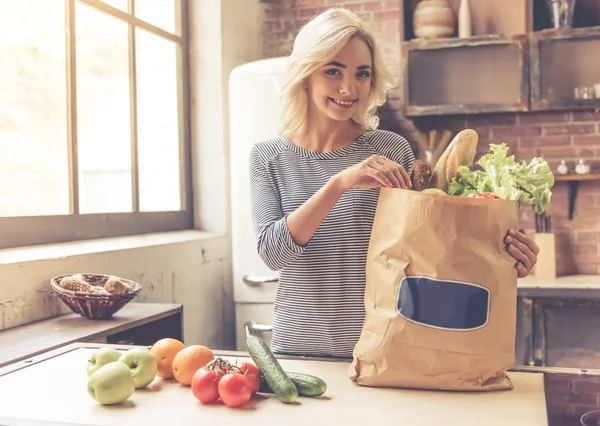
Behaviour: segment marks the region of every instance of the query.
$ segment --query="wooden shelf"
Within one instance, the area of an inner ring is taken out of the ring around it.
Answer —
[[[409,117],[454,114],[473,114],[557,110],[600,110],[600,99],[578,99],[575,94],[575,87],[592,87],[600,82],[600,56],[593,53],[600,51],[600,0],[577,0],[573,18],[573,28],[553,29],[547,0],[513,0],[510,8],[501,9],[506,5],[498,0],[480,0],[470,3],[473,37],[458,38],[456,27],[452,37],[431,40],[415,38],[413,28],[413,11],[419,0],[402,0],[401,49],[403,72],[402,94],[405,101],[403,114]],[[447,0],[456,18],[461,0]]]
[[[527,45],[527,37],[523,35],[487,35],[465,38],[451,38],[430,40],[414,39],[402,43],[402,62],[404,66],[404,94],[406,101],[405,116],[439,115],[443,114],[527,111],[529,106],[529,75]]]
[[[45,351],[55,349],[76,342],[108,341],[110,336],[129,337],[135,330],[150,333],[149,341],[155,341],[162,331],[159,322],[175,318],[174,330],[163,337],[180,337],[181,327],[182,304],[156,303],[131,303],[125,306],[109,319],[105,320],[90,320],[73,313],[66,314],[20,326],[0,331],[0,367],[16,361],[32,357]],[[141,341],[147,340],[141,335]]]
[[[547,0],[511,0],[507,1],[495,0],[471,0],[469,4],[471,19],[471,23],[473,35],[502,34],[527,34],[533,31],[538,31],[553,28],[549,6]],[[600,2],[596,0],[576,0],[572,24],[574,28],[586,28],[600,25]],[[413,12],[419,0],[401,0],[402,23],[401,30],[401,36],[403,40],[410,40],[414,38],[413,23]],[[446,0],[452,11],[457,20],[461,0]],[[455,23],[455,35],[459,26]]]
[[[533,29],[533,13],[534,1],[540,0],[511,0],[507,1],[491,0],[473,0],[468,2],[471,16],[472,34],[476,36],[495,34],[525,34]],[[415,37],[413,29],[413,12],[420,0],[401,0],[404,15],[402,32],[403,40],[410,40]],[[447,0],[448,5],[452,10],[457,22],[461,0]],[[454,35],[458,33],[458,24],[456,21]]]
[[[582,86],[592,86],[600,83],[600,55],[593,53],[600,51],[600,26],[594,27],[556,30],[548,29],[531,33],[529,47],[530,51],[531,111],[553,110],[594,109],[600,107],[600,99],[577,99],[575,95],[575,88]]]
[[[579,182],[584,181],[600,181],[600,173],[596,173],[580,174],[571,173],[566,175],[555,175],[555,182],[567,182],[568,186],[568,216],[569,220],[573,219],[574,210],[576,197],[578,192]]]
[[[577,174],[571,173],[573,174],[561,175],[555,175],[555,181],[591,181],[600,180],[600,173]]]

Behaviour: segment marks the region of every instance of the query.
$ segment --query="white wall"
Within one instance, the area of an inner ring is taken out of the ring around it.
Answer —
[[[225,309],[227,299],[231,297],[226,291],[231,274],[229,264],[230,249],[225,238],[212,236],[198,231],[182,232],[137,236],[41,246],[17,250],[3,250],[0,254],[0,330],[70,311],[57,297],[49,285],[50,278],[61,274],[79,272],[95,272],[111,274],[128,278],[140,283],[143,289],[133,302],[163,302],[184,304],[184,338],[187,343],[205,343],[213,347],[230,346],[233,327],[233,314]]]
[[[58,244],[18,249],[0,250],[0,330],[65,313],[70,311],[52,292],[48,281],[55,275],[77,272],[96,272],[113,274],[138,281],[144,288],[134,302],[163,302],[184,304],[184,339],[187,344],[202,343],[214,348],[235,348],[233,297],[231,271],[231,245],[229,231],[229,158],[227,108],[227,82],[229,73],[235,65],[260,58],[260,21],[262,7],[257,0],[190,0],[191,59],[192,136],[195,224],[197,231],[189,231]]]
[[[196,185],[194,195],[196,201],[195,220],[198,228],[211,230],[223,235],[229,231],[229,148],[228,144],[229,124],[227,118],[229,106],[227,100],[229,74],[233,68],[246,62],[261,59],[261,22],[263,7],[258,0],[203,0],[190,2],[190,19],[194,24],[191,30],[191,66],[193,70],[191,77],[192,83],[192,131],[193,139],[201,141],[194,149],[194,170]]]

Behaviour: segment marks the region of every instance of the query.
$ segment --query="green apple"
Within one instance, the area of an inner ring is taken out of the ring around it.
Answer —
[[[152,353],[145,347],[136,347],[138,348],[133,348],[122,354],[119,360],[130,368],[136,389],[144,388],[150,384],[154,379],[158,370],[158,362]]]
[[[98,369],[103,366],[109,363],[117,361],[123,353],[111,347],[105,347],[97,350],[92,354],[88,360],[87,367],[87,373],[88,377]]]
[[[88,379],[87,391],[98,402],[103,405],[107,405],[118,404],[128,399],[135,392],[135,385],[129,367],[123,363],[119,362],[112,362],[102,366],[93,373]]]

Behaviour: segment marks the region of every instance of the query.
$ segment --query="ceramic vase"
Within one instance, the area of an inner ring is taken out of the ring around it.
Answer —
[[[453,12],[446,0],[421,0],[416,6],[413,15],[413,30],[416,38],[430,39],[445,38],[453,36],[455,27],[456,20]]]

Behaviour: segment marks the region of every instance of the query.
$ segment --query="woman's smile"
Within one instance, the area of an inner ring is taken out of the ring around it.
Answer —
[[[343,108],[351,108],[357,101],[357,99],[344,99],[346,100],[340,99],[336,99],[328,96],[328,100],[338,107]]]

